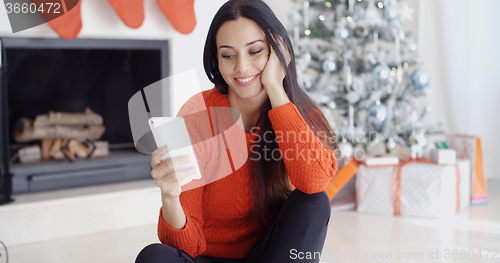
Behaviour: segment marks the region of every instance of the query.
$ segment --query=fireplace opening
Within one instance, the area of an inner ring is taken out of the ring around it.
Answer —
[[[168,41],[81,39],[77,40],[2,38],[3,75],[2,90],[2,103],[6,103],[2,110],[2,125],[7,127],[2,135],[2,153],[6,155],[8,172],[4,176],[11,176],[13,194],[33,192],[151,178],[149,162],[150,156],[139,153],[135,150],[128,115],[128,102],[131,97],[143,88],[168,76]],[[51,112],[76,113],[84,113],[88,109],[102,117],[102,124],[106,129],[98,141],[105,141],[109,147],[109,156],[69,160],[43,160],[33,163],[22,163],[19,159],[19,150],[32,145],[40,145],[41,141],[19,142],[14,139],[13,126],[22,118],[34,119],[39,115]],[[168,94],[164,94],[163,101],[168,102]]]

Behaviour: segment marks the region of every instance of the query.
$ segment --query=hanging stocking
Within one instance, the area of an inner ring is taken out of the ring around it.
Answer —
[[[34,3],[39,7],[43,4],[44,12],[40,13],[53,29],[57,33],[59,34],[61,38],[68,39],[72,39],[76,37],[81,30],[82,26],[81,13],[80,14],[81,6],[81,0],[65,0],[61,1],[62,6],[59,6],[59,3],[52,5],[53,1],[43,0],[30,0]],[[56,10],[63,15],[55,15]],[[46,3],[51,3],[50,8],[53,10],[49,12],[49,5]]]
[[[118,14],[122,20],[128,27],[133,28],[139,28],[142,24],[144,20],[144,4],[143,0],[126,0],[128,1],[120,0],[108,0]]]
[[[187,34],[191,33],[194,29],[196,25],[196,19],[194,11],[194,0],[157,0],[157,4],[170,21],[172,25],[178,32],[183,34]]]

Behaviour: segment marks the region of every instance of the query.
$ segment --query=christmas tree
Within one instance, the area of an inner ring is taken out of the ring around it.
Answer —
[[[417,53],[417,46],[412,38],[413,32],[403,29],[404,23],[412,18],[412,9],[402,0],[385,0],[381,1],[369,0],[303,0],[287,14],[291,24],[290,33],[293,39],[296,62],[300,85],[322,110],[340,142],[340,150],[348,159],[352,153],[352,145],[361,145],[369,154],[371,149],[376,143],[384,142],[388,151],[399,145],[412,148],[412,153],[417,150],[421,153],[426,144],[428,135],[444,133],[444,121],[434,125],[427,125],[425,121],[431,109],[421,100],[427,96],[431,77]]]

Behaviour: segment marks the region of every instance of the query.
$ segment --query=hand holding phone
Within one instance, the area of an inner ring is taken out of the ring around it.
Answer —
[[[161,157],[168,153],[168,150],[165,146],[156,150],[152,153],[151,166],[152,168],[151,175],[155,180],[157,184],[160,188],[162,193],[162,198],[167,198],[175,200],[181,194],[181,187],[194,180],[191,178],[197,171],[194,167],[182,170],[175,169],[176,166],[180,166],[188,163],[191,161],[189,156],[180,156],[162,161]],[[173,172],[168,171],[177,170]]]
[[[191,168],[195,169],[195,173],[185,179],[201,179],[201,174],[194,149],[183,117],[152,117],[148,120],[152,133],[153,137],[159,150],[165,146],[168,146],[168,152],[160,158],[164,162],[171,159],[172,165],[168,171],[168,173],[175,172],[179,172]],[[189,155],[190,162],[183,162],[180,160],[187,160],[178,157],[184,157]]]

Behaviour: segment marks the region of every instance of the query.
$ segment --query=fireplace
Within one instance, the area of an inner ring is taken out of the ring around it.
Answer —
[[[19,38],[0,38],[2,60],[0,89],[1,110],[1,138],[0,142],[2,165],[2,179],[0,183],[1,202],[9,199],[9,194],[25,193],[91,185],[111,183],[150,178],[150,156],[139,153],[135,150],[129,122],[127,102],[134,94],[150,84],[167,77],[169,73],[168,40],[124,40],[80,39],[74,40]],[[21,164],[16,156],[19,149],[31,143],[16,143],[10,133],[15,122],[22,117],[32,118],[50,111],[75,113],[84,112],[87,107],[102,116],[106,130],[100,139],[109,142],[109,156],[104,157],[76,160],[72,162],[57,160],[45,161],[32,164]],[[169,98],[168,94],[162,94],[161,98],[168,104]]]

